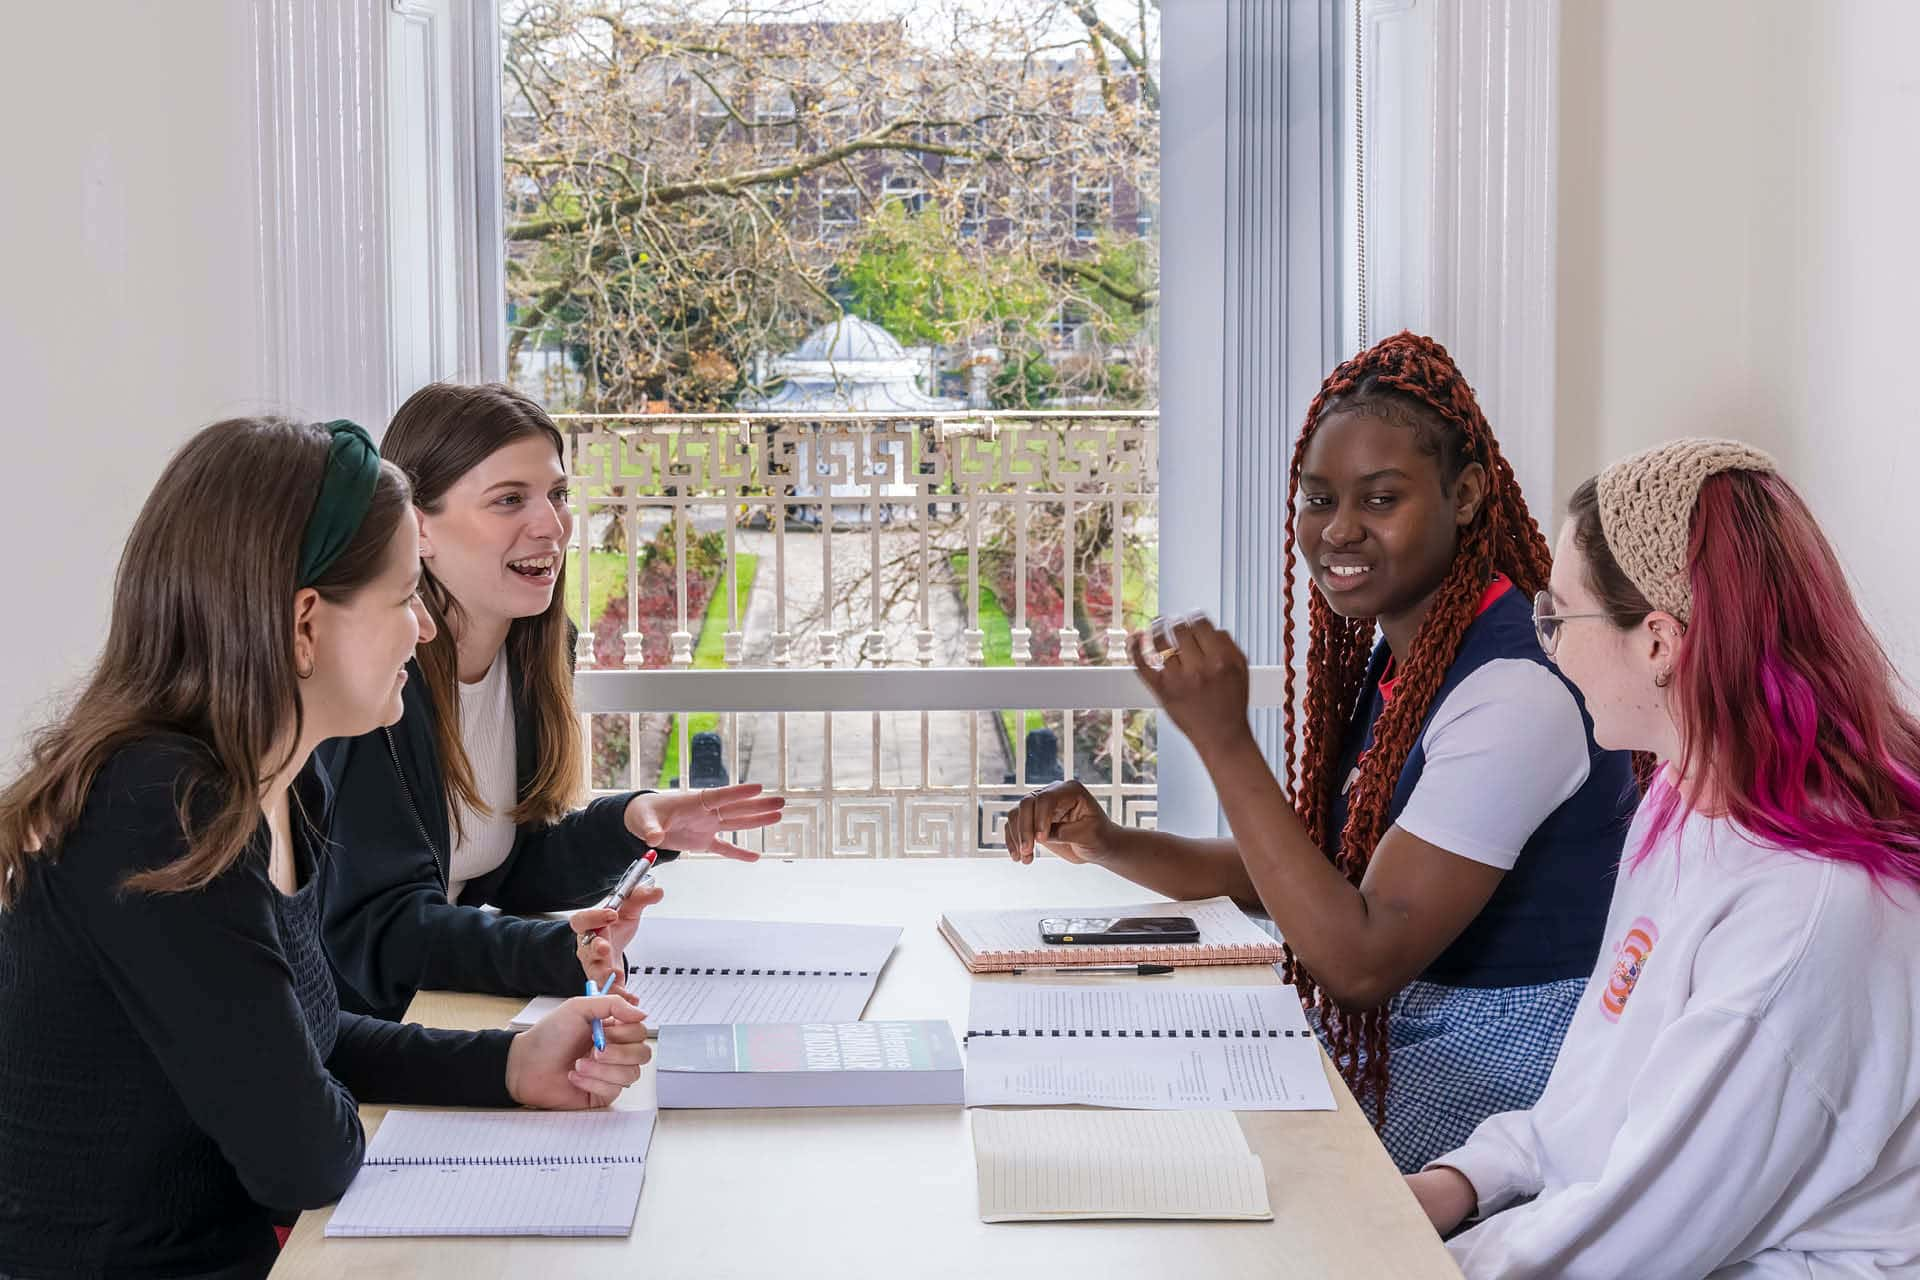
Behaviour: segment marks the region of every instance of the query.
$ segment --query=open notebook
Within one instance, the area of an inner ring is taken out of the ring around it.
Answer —
[[[1249,1148],[1236,1116],[1226,1112],[1150,1112],[1041,1110],[981,1111],[972,1112],[980,1218],[986,1222],[1111,1218],[1271,1220],[1272,1216],[1262,1162]]]
[[[1090,908],[1085,905],[1039,909],[961,911],[943,914],[939,929],[971,972],[1006,971],[1023,966],[1151,962],[1176,965],[1271,963],[1284,959],[1283,946],[1258,926],[1229,898],[1218,897],[1201,901],[1176,903],[1164,901],[1123,906]],[[1199,942],[1097,946],[1041,943],[1038,923],[1044,918],[1102,916],[1120,917],[1185,915],[1194,918],[1200,934]]]
[[[858,1022],[902,930],[896,926],[673,918],[644,916],[627,955],[635,970],[628,978],[628,988],[638,999],[651,1030],[670,1024]],[[531,1025],[560,1004],[559,998],[541,996],[515,1015],[513,1025]]]
[[[1336,1105],[1296,991],[1290,987],[1171,986],[1164,981],[1147,986],[1042,986],[1011,982],[975,983],[966,1038],[965,1098],[967,1105],[1083,1105],[1150,1110],[1332,1110]]]
[[[645,1161],[657,1114],[652,1110],[579,1112],[433,1112],[389,1111],[369,1146],[363,1166],[333,1212],[326,1236],[625,1236],[630,1232],[645,1174]]]

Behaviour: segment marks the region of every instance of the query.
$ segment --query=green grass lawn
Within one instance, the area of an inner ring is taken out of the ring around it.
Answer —
[[[1011,667],[1011,623],[1008,615],[995,594],[983,579],[980,586],[980,628],[985,634],[983,643],[984,665],[991,667]],[[1001,710],[999,714],[1011,749],[1019,750],[1024,748],[1024,732],[1019,729],[1019,713],[1014,710]],[[957,578],[963,611],[967,600],[968,553],[955,552],[949,560]],[[1043,714],[1037,711],[1026,711],[1026,730],[1046,728]]]
[[[568,550],[566,604],[569,616],[581,631],[587,631],[599,620],[610,600],[626,593],[626,556],[619,552],[592,551],[589,560],[591,577],[589,587],[588,616],[585,620],[578,615],[579,603],[578,588],[580,567],[578,550]]]
[[[708,602],[696,643],[693,668],[698,670],[723,668],[724,664],[724,636],[729,624],[724,573]],[[736,616],[744,621],[757,569],[757,555],[741,553],[736,555]],[[675,716],[664,754],[657,785],[663,789],[682,773],[681,760],[680,717]],[[695,713],[685,718],[689,734],[715,730],[720,726],[718,713]]]

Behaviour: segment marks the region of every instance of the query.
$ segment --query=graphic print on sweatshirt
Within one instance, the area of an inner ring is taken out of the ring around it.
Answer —
[[[1643,916],[1631,923],[1625,936],[1615,949],[1615,963],[1608,981],[1600,993],[1602,1014],[1610,1022],[1618,1022],[1658,938],[1658,928],[1650,918]]]

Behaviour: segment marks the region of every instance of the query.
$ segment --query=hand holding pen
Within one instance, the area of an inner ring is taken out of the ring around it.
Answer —
[[[656,855],[651,850],[632,863],[605,899],[596,906],[573,913],[568,920],[576,936],[577,955],[589,983],[598,984],[610,980],[617,986],[625,980],[624,954],[638,927],[639,917],[645,908],[661,900],[663,896],[650,871]]]

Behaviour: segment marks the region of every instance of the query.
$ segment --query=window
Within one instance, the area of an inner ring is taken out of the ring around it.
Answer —
[[[889,203],[896,202],[902,205],[909,214],[918,213],[924,205],[926,196],[917,172],[891,173],[884,182],[884,200]]]
[[[783,84],[763,84],[755,94],[754,115],[754,142],[757,150],[768,152],[791,150],[797,142],[796,110],[791,88]]]
[[[978,182],[973,182],[960,191],[960,212],[959,229],[962,235],[970,237],[978,235],[986,226],[989,215],[985,192]]]
[[[1110,225],[1113,199],[1111,179],[1087,180],[1075,176],[1073,190],[1073,236],[1075,240],[1084,242],[1093,240],[1099,231]]]
[[[854,226],[858,222],[859,191],[852,187],[837,186],[833,187],[821,187],[819,195],[820,224],[824,228],[842,228]]]

